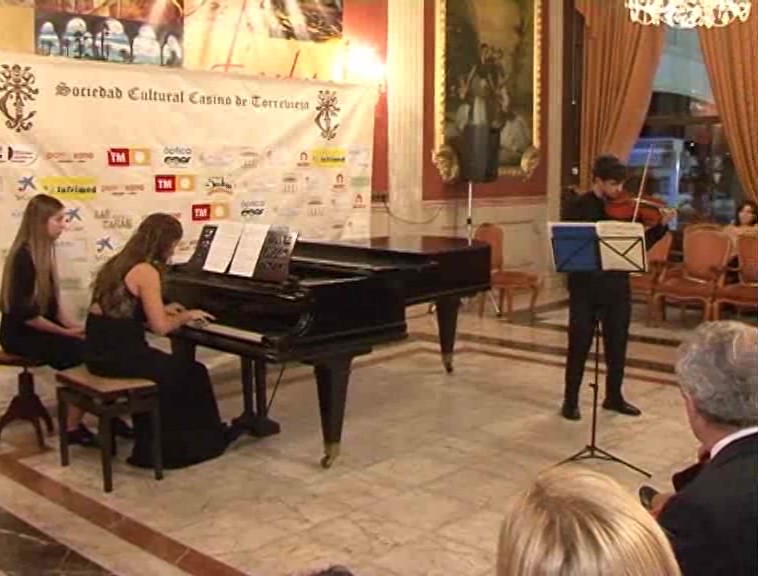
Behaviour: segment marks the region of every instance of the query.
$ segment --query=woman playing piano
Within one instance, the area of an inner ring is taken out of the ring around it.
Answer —
[[[166,468],[180,468],[220,456],[227,446],[226,428],[221,421],[208,373],[204,365],[194,361],[187,362],[150,346],[145,337],[145,325],[156,334],[165,335],[190,322],[207,320],[211,316],[200,310],[186,310],[179,304],[165,305],[162,298],[161,271],[172,255],[182,235],[182,225],[170,215],[157,213],[146,218],[121,251],[103,265],[94,281],[92,302],[86,324],[85,362],[92,373],[108,377],[136,377],[155,381],[159,388],[163,461]],[[141,467],[152,467],[151,428],[148,415],[135,415],[135,445],[128,463]]]

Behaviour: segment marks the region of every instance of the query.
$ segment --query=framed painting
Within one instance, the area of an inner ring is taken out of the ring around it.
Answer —
[[[498,175],[529,178],[540,160],[540,98],[542,18],[542,0],[435,0],[435,121],[434,150],[435,162],[445,182],[450,180],[450,161],[457,164],[467,125],[474,123],[488,125],[498,141],[497,153]]]

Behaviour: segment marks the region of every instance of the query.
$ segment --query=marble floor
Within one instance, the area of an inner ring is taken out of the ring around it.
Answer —
[[[120,444],[112,494],[103,493],[98,452],[75,447],[69,468],[60,467],[54,436],[48,439],[49,450],[38,451],[29,425],[16,423],[3,432],[0,451],[0,573],[27,575],[263,575],[305,574],[332,564],[342,564],[361,576],[493,575],[497,532],[507,500],[538,473],[585,447],[589,434],[591,391],[584,389],[581,423],[559,418],[566,341],[565,305],[547,302],[533,319],[518,311],[512,321],[465,311],[460,320],[454,374],[445,374],[437,351],[435,319],[422,306],[411,310],[410,339],[357,360],[352,372],[341,456],[330,470],[320,468],[321,445],[316,392],[311,372],[303,367],[287,367],[270,413],[282,426],[282,434],[261,440],[242,438],[222,458],[187,469],[170,471],[157,483],[150,472],[126,466],[127,443]],[[645,412],[640,419],[600,412],[598,445],[651,472],[654,484],[665,486],[671,473],[691,462],[697,447],[687,427],[672,369],[677,343],[698,320],[694,315],[682,322],[675,313],[664,327],[649,329],[642,323],[643,310],[635,308],[625,392]],[[206,353],[223,416],[230,419],[241,410],[237,365],[232,357]],[[645,477],[618,463],[584,461],[635,491]],[[42,368],[37,372],[38,392],[47,406],[53,407],[52,373]],[[0,409],[4,409],[16,386],[12,369],[0,371]],[[269,372],[272,386],[279,370]]]

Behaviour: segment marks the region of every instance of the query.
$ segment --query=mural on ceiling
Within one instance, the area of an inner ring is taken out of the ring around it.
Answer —
[[[438,0],[438,16],[437,77],[442,79],[438,96],[438,150],[460,150],[465,129],[470,123],[486,123],[499,132],[499,170],[501,174],[522,173],[536,151],[537,145],[535,81],[539,67],[535,54],[538,50],[540,0]]]
[[[343,23],[343,0],[185,0],[184,32],[186,52],[184,65],[189,68],[238,72],[284,77],[315,78],[326,80],[338,78],[340,62],[345,48],[342,41]]]

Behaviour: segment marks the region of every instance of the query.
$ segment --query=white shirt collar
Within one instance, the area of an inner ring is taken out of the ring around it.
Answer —
[[[739,439],[758,433],[758,426],[754,426],[752,427],[744,428],[723,438],[713,446],[710,452],[710,459],[712,459],[729,444],[734,442]]]

